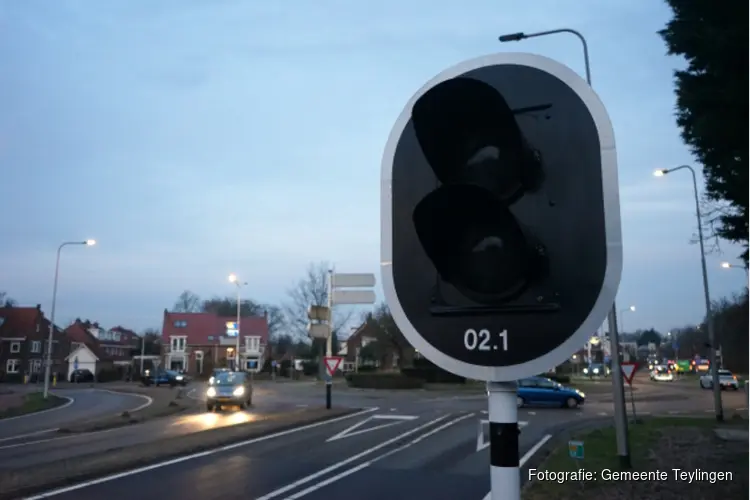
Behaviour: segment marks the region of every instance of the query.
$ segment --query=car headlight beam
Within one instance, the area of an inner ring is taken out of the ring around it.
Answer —
[[[233,390],[233,395],[237,397],[242,396],[245,392],[245,391],[244,387],[240,386],[240,387],[235,388],[234,392]]]
[[[210,397],[214,397],[216,396],[216,392],[215,388],[211,387],[209,387],[206,393],[207,396]]]

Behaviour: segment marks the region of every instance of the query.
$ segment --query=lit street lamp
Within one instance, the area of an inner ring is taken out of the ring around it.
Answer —
[[[619,315],[621,328],[622,333],[625,333],[625,328],[624,323],[625,313],[628,312],[636,312],[636,308],[633,304],[629,307],[621,310]]]
[[[702,218],[700,208],[700,200],[695,169],[688,165],[683,165],[669,169],[659,169],[654,172],[655,177],[662,177],[670,173],[680,170],[687,169],[691,173],[694,191],[694,198],[698,229],[698,239],[700,251],[702,273],[706,314],[706,319],[710,348],[710,361],[712,376],[712,384],[714,400],[714,408],[717,421],[723,421],[723,412],[718,372],[718,367],[716,361],[716,341],[712,314],[705,252],[702,227]]]
[[[47,353],[45,363],[46,364],[45,371],[43,396],[44,400],[48,398],[50,375],[52,362],[51,357],[53,342],[54,325],[55,317],[56,299],[58,283],[60,258],[62,248],[69,245],[81,245],[92,246],[96,244],[96,240],[91,239],[83,241],[64,242],[58,247],[56,255],[56,262],[53,286],[53,292],[50,319],[50,325],[48,337]]]
[[[241,340],[240,332],[241,310],[241,298],[240,293],[242,285],[247,285],[247,283],[241,283],[238,278],[236,274],[229,274],[229,281],[235,284],[237,288],[237,316],[236,321],[237,337],[235,359],[235,370],[240,372],[240,338]]]
[[[747,275],[748,271],[748,268],[743,265],[733,264],[732,264],[728,262],[721,262],[721,267],[725,269],[743,269],[746,273]]]

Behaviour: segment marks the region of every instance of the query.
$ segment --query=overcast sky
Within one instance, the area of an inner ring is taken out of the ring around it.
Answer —
[[[233,271],[250,283],[248,294],[259,301],[280,302],[311,261],[331,260],[340,271],[379,273],[379,166],[388,133],[406,102],[425,81],[461,60],[501,50],[535,52],[557,59],[583,74],[581,47],[576,37],[562,35],[501,45],[495,40],[502,33],[571,27],[583,32],[589,41],[593,83],[613,119],[618,144],[625,264],[618,305],[638,307],[625,318],[626,331],[653,326],[660,330],[701,320],[704,311],[698,246],[688,244],[696,229],[690,178],[686,171],[659,180],[651,176],[653,169],[693,162],[675,124],[672,71],[682,63],[668,56],[657,32],[669,18],[668,8],[657,0],[497,1],[450,2],[442,0],[316,1],[138,0],[7,0],[0,2],[0,207],[0,287],[22,304],[50,308],[56,248],[63,241],[97,238],[97,247],[66,247],[61,265],[57,318],[61,324],[78,316],[139,330],[161,326],[162,313],[185,288],[206,297],[235,293],[225,277]],[[723,243],[724,255],[709,256],[711,292],[716,298],[741,289],[746,281],[743,271],[720,269],[721,260],[735,260],[742,250]]]

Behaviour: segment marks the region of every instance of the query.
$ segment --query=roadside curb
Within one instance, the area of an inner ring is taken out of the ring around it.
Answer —
[[[162,464],[177,463],[199,456],[205,456],[251,444],[256,441],[273,438],[281,434],[299,431],[331,421],[342,420],[377,410],[377,408],[363,409],[334,409],[300,420],[292,417],[313,412],[304,410],[296,413],[240,425],[202,431],[189,435],[162,439],[143,445],[113,447],[105,451],[73,457],[69,459],[37,466],[30,470],[23,469],[0,471],[0,483],[4,485],[0,495],[0,500],[8,500],[20,498],[42,498],[59,494],[79,483],[108,477],[127,470],[137,470]],[[33,497],[43,492],[44,496]]]
[[[94,420],[88,424],[84,423],[77,426],[71,426],[58,428],[56,432],[60,434],[83,434],[100,431],[141,424],[147,422],[163,418],[176,416],[190,409],[185,406],[175,405],[177,406],[167,406],[163,411],[151,416],[145,416],[141,415],[131,416],[127,410],[123,414],[115,415]]]

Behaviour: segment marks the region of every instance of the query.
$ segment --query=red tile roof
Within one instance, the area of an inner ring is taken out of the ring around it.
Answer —
[[[6,337],[23,336],[35,339],[46,339],[49,332],[49,320],[46,319],[41,309],[41,304],[34,307],[20,307],[16,306],[8,307],[0,307],[0,337]],[[54,333],[55,338],[59,338],[63,333],[56,327]]]
[[[162,332],[162,339],[167,342],[170,336],[187,336],[187,345],[210,345],[218,343],[220,337],[226,335],[226,322],[236,322],[236,317],[226,317],[218,316],[212,313],[178,313],[168,312],[165,308]],[[242,317],[240,323],[240,337],[251,336],[260,336],[262,345],[268,342],[268,324],[267,315],[262,316]],[[175,326],[176,322],[184,322],[186,326]]]
[[[70,341],[84,344],[101,360],[125,360],[131,358],[129,351],[122,355],[110,355],[101,344],[112,345],[121,345],[124,349],[128,350],[133,342],[124,342],[122,336],[120,342],[107,340],[101,341],[91,334],[89,329],[94,328],[100,328],[99,323],[77,319],[64,331]]]

